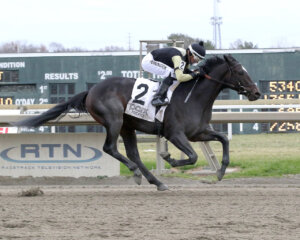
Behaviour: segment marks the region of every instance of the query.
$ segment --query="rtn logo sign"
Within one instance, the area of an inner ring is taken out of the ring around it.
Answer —
[[[96,148],[87,146],[82,146],[81,144],[77,144],[76,147],[73,147],[68,144],[21,144],[19,148],[17,147],[11,147],[4,150],[0,153],[0,156],[3,160],[16,163],[83,163],[90,162],[94,161],[98,159],[102,156],[102,152]],[[83,158],[83,157],[83,150],[85,156],[92,156],[86,159]]]

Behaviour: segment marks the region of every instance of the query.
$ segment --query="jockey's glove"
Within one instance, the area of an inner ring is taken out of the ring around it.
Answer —
[[[205,78],[205,76],[206,72],[201,68],[199,68],[199,69],[191,73],[192,77],[195,78]]]

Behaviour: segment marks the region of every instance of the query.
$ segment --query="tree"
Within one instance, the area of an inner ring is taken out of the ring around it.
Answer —
[[[235,43],[230,44],[230,49],[251,49],[258,48],[258,45],[257,44],[255,45],[251,42],[244,41],[244,42],[240,39],[239,39],[234,42]]]
[[[8,42],[10,43],[5,43],[1,45],[0,50],[1,53],[17,53],[19,50],[18,44],[15,42]]]
[[[24,43],[19,45],[19,51],[17,52],[27,53],[38,52],[42,53],[49,52],[46,46],[42,44],[40,45],[28,44]]]
[[[209,50],[213,50],[216,49],[215,46],[212,41],[208,40],[206,41],[204,41],[204,43],[205,49]]]
[[[123,51],[124,51],[124,48],[122,47],[116,46],[110,45],[112,46],[106,46],[103,51],[103,49],[100,49],[100,51],[110,52]]]
[[[50,52],[64,52],[65,50],[64,46],[62,44],[55,42],[51,42],[49,46]]]
[[[39,45],[29,44],[27,42],[17,41],[13,41],[11,42],[5,43],[1,45],[0,46],[0,53],[37,53],[58,52],[81,52],[86,51],[88,50],[79,47],[65,48],[62,44],[54,42],[50,43],[48,49],[46,45],[42,44]]]
[[[5,43],[0,46],[0,52],[3,53],[21,53],[40,52],[48,52],[48,50],[46,46],[42,44],[41,45],[27,44],[26,42],[18,41],[13,41],[11,42]]]
[[[184,48],[188,48],[189,45],[193,43],[199,42],[202,39],[197,38],[193,38],[187,35],[183,34],[179,34],[173,33],[168,36],[168,39],[171,40],[184,41]],[[202,40],[204,41],[204,45],[206,49],[210,50],[215,49],[215,47],[213,43],[209,40],[206,41]]]

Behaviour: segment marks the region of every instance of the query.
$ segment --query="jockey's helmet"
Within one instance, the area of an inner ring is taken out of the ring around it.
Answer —
[[[204,46],[204,42],[202,41],[198,42],[200,43],[195,43],[191,44],[188,48],[193,56],[194,56],[195,59],[199,59],[197,60],[199,61],[205,58],[206,52]]]

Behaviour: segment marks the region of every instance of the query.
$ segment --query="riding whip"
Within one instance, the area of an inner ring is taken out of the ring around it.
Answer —
[[[199,77],[195,82],[192,88],[188,94],[184,102],[185,104],[187,102],[191,95],[193,90],[197,83],[199,79]],[[207,74],[205,74],[204,77],[210,80],[215,80],[211,78],[213,77],[211,77]]]
[[[184,102],[185,104],[187,102],[191,95],[193,90],[195,87],[199,79],[199,77],[195,82],[192,88],[188,94]]]

